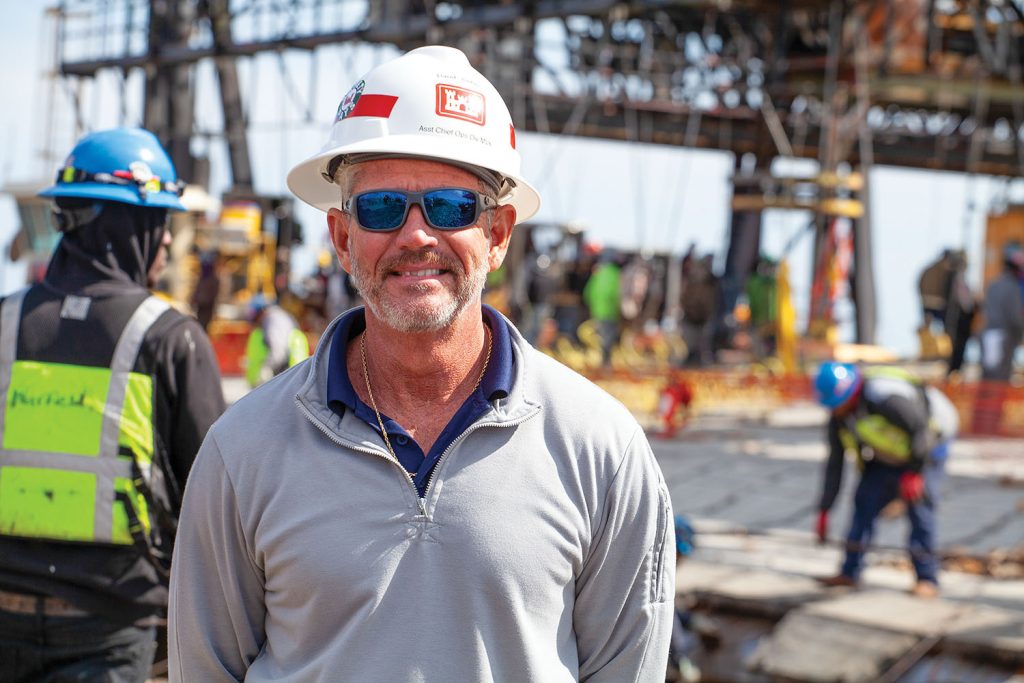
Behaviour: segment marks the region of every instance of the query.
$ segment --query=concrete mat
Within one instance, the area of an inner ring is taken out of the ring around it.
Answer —
[[[919,641],[917,637],[807,614],[801,611],[788,614],[776,627],[770,636],[761,641],[746,663],[748,668],[775,678],[811,683],[867,683],[875,680]]]

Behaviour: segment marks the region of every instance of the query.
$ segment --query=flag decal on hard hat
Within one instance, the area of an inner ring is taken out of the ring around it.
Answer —
[[[510,144],[512,149],[516,149],[516,138],[514,126],[510,122],[509,126],[510,136]]]
[[[398,97],[389,95],[373,94],[364,94],[365,81],[361,80],[353,86],[340,103],[336,115],[335,122],[350,117],[371,117],[388,118],[397,101]]]
[[[436,112],[439,116],[443,116],[471,122],[481,126],[485,124],[486,116],[485,98],[482,94],[465,88],[439,83],[436,87]]]

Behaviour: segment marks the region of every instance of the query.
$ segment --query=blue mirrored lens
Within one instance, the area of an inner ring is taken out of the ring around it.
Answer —
[[[476,195],[471,191],[459,189],[442,189],[426,193],[423,198],[423,205],[429,221],[435,228],[462,228],[470,225],[476,220]]]
[[[374,230],[391,230],[400,226],[405,215],[407,202],[407,198],[404,193],[384,191],[376,191],[362,194],[356,197],[355,205],[358,223],[365,229]]]

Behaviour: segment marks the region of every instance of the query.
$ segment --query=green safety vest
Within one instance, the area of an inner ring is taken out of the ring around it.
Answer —
[[[247,341],[246,352],[246,378],[251,387],[257,387],[264,379],[262,372],[264,363],[269,350],[265,342],[262,327],[256,326],[251,332]],[[308,339],[301,329],[295,327],[289,334],[288,344],[289,356],[288,367],[293,366],[309,357],[310,353]]]
[[[136,309],[118,340],[109,368],[15,359],[22,304],[27,290],[22,290],[8,297],[0,306],[0,535],[47,540],[120,545],[144,544],[150,537],[155,506],[146,497],[154,455],[153,377],[132,371],[146,332],[170,305],[151,296]]]

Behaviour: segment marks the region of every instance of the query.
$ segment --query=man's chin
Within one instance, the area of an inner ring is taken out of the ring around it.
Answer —
[[[385,303],[381,306],[371,307],[376,315],[389,327],[401,332],[427,332],[438,331],[450,325],[459,311],[455,302],[450,300],[444,302],[422,301],[417,303],[407,302],[397,306]]]

